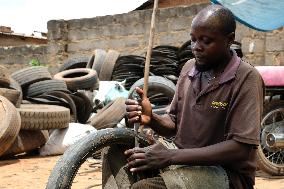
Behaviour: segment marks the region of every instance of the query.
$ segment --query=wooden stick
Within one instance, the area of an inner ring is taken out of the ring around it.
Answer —
[[[152,50],[154,38],[155,24],[156,13],[158,8],[158,0],[154,0],[154,5],[152,15],[151,21],[151,25],[149,39],[148,47],[147,52],[145,64],[144,77],[144,88],[143,86],[144,95],[147,97],[148,86],[149,74],[150,65]]]

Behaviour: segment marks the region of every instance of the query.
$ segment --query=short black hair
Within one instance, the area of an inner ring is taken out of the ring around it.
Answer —
[[[229,9],[224,7],[220,5],[209,5],[198,13],[196,17],[203,18],[205,18],[208,12],[210,11],[213,13],[208,17],[207,17],[208,19],[213,21],[216,25],[215,24],[215,28],[218,28],[219,31],[226,35],[236,31],[236,23],[234,15]]]

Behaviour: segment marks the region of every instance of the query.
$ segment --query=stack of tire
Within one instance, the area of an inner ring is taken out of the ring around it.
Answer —
[[[23,93],[22,92],[22,86],[27,86],[27,82],[31,84],[35,81],[40,81],[40,74],[42,78],[49,78],[46,74],[38,70],[38,74],[34,74],[34,76],[27,74],[25,78],[25,81],[20,79],[19,83],[12,74],[10,77],[9,71],[4,67],[0,66],[0,142],[1,147],[0,152],[0,156],[5,157],[19,154],[33,150],[45,144],[48,138],[48,134],[47,129],[67,127],[70,117],[69,109],[58,106],[26,104],[22,104]],[[24,75],[26,73],[20,72]]]
[[[101,49],[95,49],[90,58],[84,57],[69,58],[60,68],[60,72],[54,75],[54,79],[64,81],[67,85],[68,90],[71,92],[71,98],[73,94],[81,94],[81,97],[88,92],[92,92],[99,88],[99,81],[110,81],[113,73],[115,63],[119,56],[118,51],[110,50],[107,52]],[[125,98],[119,98],[112,102],[107,105],[102,109],[93,117],[89,121],[90,115],[92,112],[92,100],[85,95],[85,100],[81,101],[80,103],[75,101],[76,106],[84,105],[80,108],[77,108],[77,111],[80,111],[77,117],[80,118],[80,115],[84,115],[84,122],[81,120],[78,121],[81,123],[86,123],[86,121],[97,129],[101,129],[106,128],[113,127],[124,117],[125,113]],[[85,91],[80,93],[78,91]],[[83,107],[88,107],[87,109]]]

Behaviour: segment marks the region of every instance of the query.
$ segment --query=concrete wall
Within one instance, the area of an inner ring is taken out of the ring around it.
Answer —
[[[12,34],[0,33],[0,47],[11,46],[17,46],[30,45],[34,45],[47,44],[47,39],[42,38],[38,38],[29,36],[25,36],[17,35]]]
[[[32,59],[36,59],[42,64],[40,65],[48,66],[50,71],[56,74],[58,65],[53,62],[50,61],[50,55],[48,51],[49,47],[46,45],[24,45],[26,46],[8,47],[1,47],[0,50],[0,64],[2,64],[6,67],[7,67],[10,73],[14,73],[13,72],[26,67],[30,66],[29,63]]]
[[[135,11],[125,14],[92,18],[69,20],[53,20],[48,22],[48,36],[49,44],[52,50],[53,56],[57,62],[61,62],[67,58],[80,55],[90,55],[92,51],[97,48],[108,49],[114,49],[119,51],[123,54],[129,54],[144,55],[148,42],[149,29],[152,10],[143,10],[141,11]],[[259,32],[248,28],[238,22],[236,34],[236,40],[242,43],[242,48],[245,55],[245,59],[255,65],[284,65],[283,59],[284,55],[284,30],[281,28],[272,32]],[[155,39],[155,45],[165,44],[170,45],[179,46],[189,39],[190,24],[194,15],[206,5],[199,4],[188,7],[180,7],[160,9],[157,14],[157,19]]]

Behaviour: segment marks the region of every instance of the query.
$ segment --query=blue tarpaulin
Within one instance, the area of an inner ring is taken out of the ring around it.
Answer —
[[[257,30],[264,31],[269,31],[277,29],[284,26],[284,0],[211,0],[211,2],[215,4],[219,4],[231,10],[234,14],[237,20],[247,26]]]

